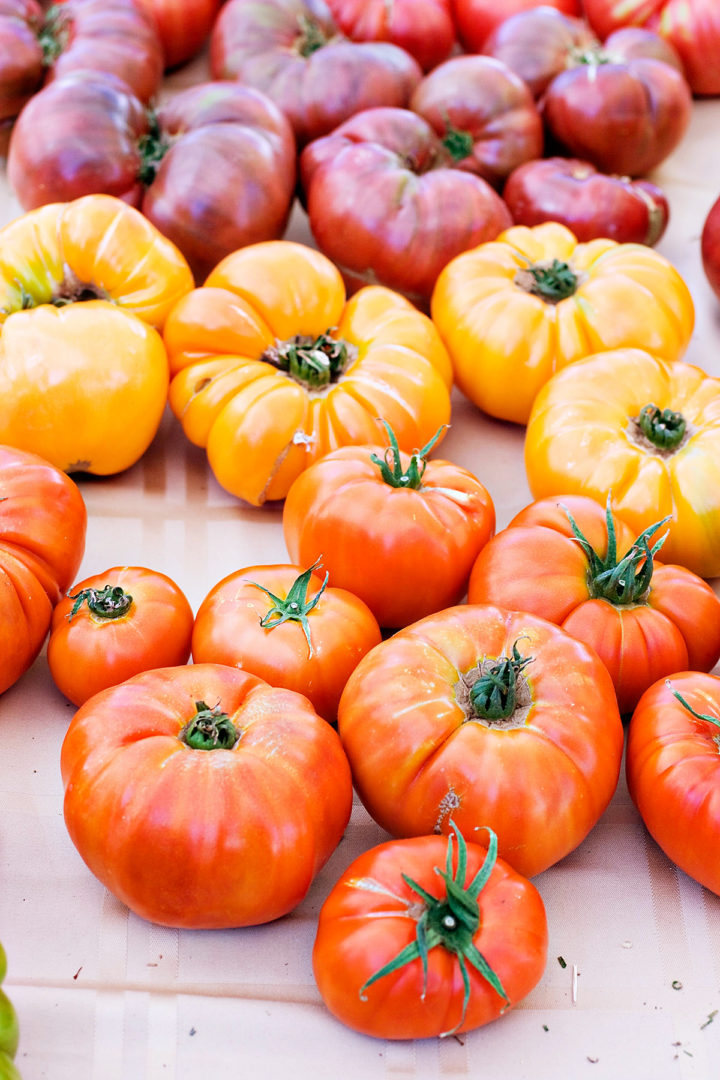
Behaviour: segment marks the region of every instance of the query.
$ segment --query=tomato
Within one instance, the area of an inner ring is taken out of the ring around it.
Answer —
[[[720,575],[720,479],[717,474],[720,451],[720,380],[683,361],[671,363],[638,349],[620,349],[589,357],[557,373],[537,396],[528,424],[524,450],[526,472],[531,493],[536,499],[559,494],[584,494],[603,504],[610,495],[612,510],[638,534],[661,518],[669,518],[662,560],[682,564],[705,579]]]
[[[471,572],[468,593],[469,603],[491,603],[532,612],[559,625],[594,649],[611,672],[621,713],[632,711],[643,691],[660,677],[688,667],[708,672],[720,658],[720,600],[706,582],[682,566],[663,565],[653,557],[662,549],[665,522],[658,521],[639,536],[590,497],[578,495],[542,499],[525,508],[481,550]]]
[[[192,654],[195,662],[223,663],[249,671],[273,685],[296,691],[306,696],[320,716],[331,723],[335,722],[340,695],[350,674],[362,657],[381,640],[380,629],[373,614],[364,602],[346,590],[328,585],[328,573],[320,577],[320,566],[316,564],[306,570],[291,564],[250,566],[232,573],[214,586],[203,600],[197,612],[192,638]]]
[[[302,473],[290,487],[283,509],[283,529],[288,552],[297,563],[305,564],[321,556],[334,584],[350,590],[370,607],[381,626],[391,628],[403,626],[462,599],[474,559],[495,530],[495,509],[488,491],[473,474],[449,461],[425,459],[436,440],[411,455],[400,452],[393,431],[389,429],[390,447],[357,446],[341,448],[322,457]]]
[[[160,925],[189,928],[223,928],[267,923],[287,913],[303,899],[315,875],[337,845],[351,814],[352,790],[348,765],[335,730],[318,716],[304,696],[271,686],[246,672],[225,665],[196,664],[144,672],[89,699],[73,717],[61,748],[61,771],[65,790],[64,815],[70,838],[93,874],[138,916]]]
[[[143,0],[139,0],[141,6],[154,21],[163,48],[165,68],[173,68],[188,61],[200,51],[209,35],[223,0]]]
[[[505,64],[525,82],[535,99],[540,99],[552,80],[585,49],[597,45],[597,40],[584,19],[568,14],[546,4],[520,10],[499,22],[483,44],[482,51]]]
[[[319,457],[341,445],[374,442],[384,434],[380,416],[392,425],[403,449],[423,444],[450,416],[450,362],[431,321],[401,297],[377,286],[364,290],[347,303],[340,272],[324,255],[305,245],[280,240],[248,246],[224,259],[201,287],[184,297],[171,312],[164,333],[171,366],[170,404],[190,441],[207,448],[209,463],[221,486],[253,505],[284,498],[296,477]]]
[[[709,284],[716,296],[720,299],[720,194],[710,207],[704,220],[701,236],[701,254],[703,269]]]
[[[652,685],[640,699],[629,724],[626,760],[626,770],[629,791],[649,832],[668,857],[686,873],[716,894],[720,894],[720,865],[709,853],[716,851],[720,829],[717,792],[720,784],[718,769],[718,729],[720,725],[720,680],[717,676],[693,671],[681,671]]]
[[[0,446],[0,692],[4,692],[30,667],[40,650],[50,625],[53,608],[73,579],[84,554],[87,516],[84,500],[74,481],[50,463],[32,454],[6,446]]]
[[[504,0],[501,4],[494,0],[452,0],[457,29],[461,43],[468,52],[481,52],[489,35],[503,22],[517,13],[542,6],[555,8],[569,16],[581,16],[582,0]]]
[[[351,289],[370,282],[379,282],[410,297],[417,305],[425,308],[440,270],[457,254],[495,237],[513,221],[502,199],[482,177],[464,168],[429,122],[409,109],[375,108],[356,114],[324,139],[318,139],[305,148],[300,157],[301,184],[305,197],[310,227],[317,246],[340,267]],[[490,114],[497,108],[497,99],[493,96]]]
[[[318,988],[329,1010],[346,1025],[365,1034],[392,1039],[422,1038],[470,1031],[499,1017],[525,997],[541,979],[546,964],[548,935],[545,908],[536,888],[497,856],[497,838],[491,830],[487,849],[455,832],[448,837],[426,836],[380,844],[358,857],[335,884],[321,909],[313,951],[313,968]]]
[[[526,424],[535,396],[553,373],[591,354],[623,347],[644,348],[674,362],[687,348],[694,326],[694,304],[686,283],[668,260],[643,244],[619,244],[607,237],[581,244],[570,230],[554,221],[531,227],[516,226],[500,234],[497,239],[456,257],[439,276],[431,301],[432,317],[451,355],[458,386],[479,408],[500,419]]]
[[[0,231],[0,395],[4,403],[0,419],[0,441],[38,454],[66,472],[83,471],[104,475],[118,472],[135,463],[153,440],[165,408],[169,379],[166,353],[159,330],[171,305],[192,287],[192,275],[180,251],[137,211],[111,196],[93,195],[67,203],[48,205],[19,217]]]
[[[670,43],[680,55],[688,82],[696,95],[715,95],[720,93],[720,9],[714,0],[642,0],[583,0],[584,14],[599,37],[605,38],[614,31],[627,26],[642,27],[657,33]]]
[[[0,1076],[4,1079],[11,1080],[17,1074],[13,1072],[12,1060],[16,1055],[19,1039],[19,1028],[17,1016],[14,1006],[4,990],[0,989]],[[4,980],[7,968],[7,960],[5,950],[0,943],[0,984]]]
[[[74,704],[81,705],[94,694],[143,671],[158,667],[186,664],[190,655],[193,612],[183,591],[166,574],[143,567],[115,567],[77,582],[54,609],[47,649],[47,658],[51,674],[58,689]]]
[[[215,79],[235,79],[253,86],[267,94],[289,117],[299,146],[327,134],[354,113],[376,106],[405,106],[414,87],[423,75],[421,69],[410,53],[387,41],[353,42],[339,34],[330,10],[323,0],[226,0],[212,30],[210,42],[210,68]]]
[[[520,873],[532,877],[571,852],[592,829],[610,802],[618,781],[623,745],[623,731],[612,681],[597,653],[556,625],[531,614],[478,604],[448,608],[402,629],[369,652],[349,678],[338,708],[338,730],[351,766],[355,788],[371,816],[393,836],[417,836],[449,830],[451,818],[466,839],[476,837],[478,829],[488,825],[498,834],[499,854]]]
[[[516,224],[532,227],[547,221],[555,221],[568,227],[581,243],[600,238],[609,238],[619,243],[642,243],[653,246],[664,234],[669,219],[669,204],[664,192],[651,181],[601,173],[591,163],[572,158],[553,157],[542,160],[531,161],[517,167],[509,176],[502,193]]]
[[[285,231],[295,194],[296,147],[289,121],[271,100],[255,89],[233,83],[202,83],[185,88],[153,112],[121,84],[113,83],[105,76],[84,73],[57,79],[34,97],[16,123],[10,143],[7,167],[8,179],[24,209],[100,192],[116,196],[135,206],[180,249],[200,282],[225,255],[247,244],[280,237]]]
[[[455,46],[455,31],[450,0],[359,0],[328,0],[328,5],[340,29],[350,38],[357,41],[389,41],[403,48],[415,58],[424,70],[429,70],[448,58]]]

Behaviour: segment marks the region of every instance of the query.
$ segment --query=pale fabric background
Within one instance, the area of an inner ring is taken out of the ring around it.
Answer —
[[[181,932],[151,926],[129,913],[89,873],[65,834],[58,752],[73,710],[50,680],[43,652],[31,670],[0,699],[0,935],[10,960],[6,988],[18,1010],[22,1032],[17,1062],[25,1080],[195,1080],[199,1077],[336,1080],[397,1080],[481,1077],[526,1080],[660,1080],[720,1078],[720,936],[720,900],[675,869],[645,833],[623,782],[599,825],[572,855],[534,879],[547,907],[550,930],[549,958],[543,981],[513,1012],[486,1028],[458,1039],[395,1043],[355,1035],[327,1014],[314,984],[310,960],[317,912],[337,876],[360,851],[388,838],[357,804],[344,840],[297,911],[272,925],[244,930]],[[141,564],[165,571],[183,587],[195,610],[211,586],[228,573],[254,562],[287,561],[278,508],[248,509],[221,490],[208,470],[203,452],[189,445],[168,413],[156,441],[141,462],[121,476],[80,482],[89,512],[87,551],[78,579],[118,564]],[[699,238],[705,215],[720,190],[720,102],[696,102],[690,132],[677,152],[654,175],[671,198],[672,222],[659,248],[687,279],[695,300],[698,324],[686,358],[720,376],[720,304],[709,290],[700,265]],[[530,499],[522,463],[523,430],[485,418],[456,392],[452,425],[442,454],[475,471],[493,494],[500,528]],[[0,224],[21,211],[0,174]],[[304,216],[296,210],[288,236],[311,243]],[[166,92],[200,76],[202,61],[171,78]]]

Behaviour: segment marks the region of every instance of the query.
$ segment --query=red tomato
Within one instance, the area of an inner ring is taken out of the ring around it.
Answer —
[[[468,52],[481,52],[490,33],[507,18],[517,13],[541,6],[550,6],[568,15],[581,16],[581,0],[501,0],[453,0],[454,13],[460,41]]]
[[[517,1004],[539,982],[546,964],[548,933],[543,899],[533,885],[502,860],[496,860],[497,838],[491,830],[488,851],[475,842],[466,844],[459,831],[449,837],[427,836],[381,844],[357,858],[336,883],[321,909],[313,952],[313,968],[320,993],[331,1012],[351,1028],[380,1038],[405,1039],[455,1034],[487,1024]]]
[[[138,0],[140,5],[154,21],[163,47],[166,68],[171,68],[186,62],[198,53],[207,39],[223,0],[161,0]]]
[[[467,840],[486,824],[498,834],[500,856],[526,877],[541,872],[578,846],[603,814],[617,786],[623,747],[623,731],[611,677],[596,653],[564,630],[534,615],[483,605],[463,605],[443,610],[397,632],[368,653],[349,678],[338,709],[338,729],[351,766],[355,788],[371,816],[394,836],[417,836],[449,830],[451,818]]]
[[[65,789],[64,814],[70,838],[91,871],[119,899],[140,917],[167,927],[222,928],[266,923],[288,913],[304,898],[314,877],[340,841],[351,812],[352,790],[348,764],[335,730],[318,716],[303,695],[271,687],[253,675],[225,665],[197,664],[147,671],[94,696],[79,709],[70,724],[61,750],[61,771]]]
[[[720,677],[694,671],[683,671],[652,685],[640,699],[629,724],[626,758],[628,789],[649,832],[669,858],[686,873],[720,896],[720,864],[715,856],[720,840],[720,758],[718,754],[718,739],[720,735]]]
[[[495,510],[489,493],[475,476],[449,461],[424,459],[432,444],[410,456],[399,451],[391,432],[391,447],[351,446],[329,453],[305,470],[290,486],[283,509],[283,529],[288,550],[293,561],[305,566],[321,556],[333,584],[357,595],[369,606],[382,627],[399,627],[458,601],[463,596],[474,558],[495,530]]]
[[[53,610],[76,573],[84,552],[87,514],[83,498],[74,482],[62,471],[35,454],[0,445],[0,692],[6,691],[30,666],[40,650],[50,625]]]
[[[273,685],[300,692],[310,700],[319,715],[335,723],[339,698],[349,676],[365,653],[381,640],[380,628],[373,614],[364,602],[346,590],[327,586],[328,574],[321,578],[317,564],[306,571],[295,565],[257,565],[238,570],[214,586],[199,606],[192,637],[192,651],[194,662],[217,662],[245,669]]]
[[[663,521],[651,526],[640,536],[590,497],[577,495],[546,498],[527,506],[481,551],[473,567],[468,588],[469,603],[491,603],[531,612],[559,625],[595,650],[612,675],[621,712],[632,711],[642,693],[658,678],[687,667],[708,672],[720,658],[720,599],[706,582],[682,566],[662,565],[653,558],[663,541]]]
[[[718,298],[720,298],[720,196],[718,196],[708,212],[704,222],[701,237],[701,253],[703,268],[709,284]]]
[[[94,694],[151,668],[185,664],[190,655],[193,614],[189,602],[180,588],[165,574],[142,567],[124,566],[88,577],[76,584],[55,608],[47,651],[50,672],[59,690],[76,705],[81,705]]]
[[[455,45],[455,33],[450,0],[359,0],[328,0],[328,5],[342,32],[355,41],[389,41],[403,48],[413,56],[424,70],[429,70],[449,57]]]

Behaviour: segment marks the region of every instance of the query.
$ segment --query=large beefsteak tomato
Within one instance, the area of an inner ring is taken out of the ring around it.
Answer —
[[[474,839],[484,825],[498,833],[499,855],[526,877],[539,873],[573,850],[595,825],[613,796],[618,780],[623,746],[623,730],[611,677],[595,652],[561,628],[537,616],[481,604],[444,609],[396,633],[369,652],[349,678],[338,710],[338,729],[351,766],[356,790],[372,817],[394,836],[417,836],[449,830],[451,818],[466,838]]]
[[[225,665],[197,664],[148,671],[93,696],[74,714],[61,750],[65,821],[73,843],[94,875],[137,915],[161,925],[190,928],[221,928],[263,924],[286,914],[304,898],[315,875],[338,844],[350,815],[353,795],[349,768],[336,731],[320,718],[303,695],[272,687],[251,674]]]

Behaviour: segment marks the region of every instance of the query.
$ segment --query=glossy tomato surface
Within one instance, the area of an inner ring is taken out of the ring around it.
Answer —
[[[503,0],[502,4],[494,0],[453,0],[453,8],[460,41],[468,52],[481,52],[489,35],[505,20],[518,13],[542,6],[554,8],[569,16],[580,16],[582,12],[582,0]]]
[[[701,254],[704,271],[711,288],[720,299],[720,195],[710,208],[704,221],[701,236]]]
[[[361,658],[381,640],[380,628],[368,606],[351,592],[327,583],[327,575],[320,566],[306,570],[294,564],[266,564],[246,567],[227,576],[211,589],[198,608],[192,635],[192,655],[196,663],[210,662],[227,664],[251,672],[274,686],[294,690],[306,696],[321,717],[335,723],[340,695],[349,676]]]
[[[270,686],[254,676],[225,665],[196,664],[148,671],[94,696],[73,716],[62,746],[61,769],[65,791],[64,813],[69,835],[90,870],[119,899],[140,917],[161,925],[199,929],[256,925],[281,917],[302,901],[315,875],[338,844],[350,815],[352,796],[349,768],[337,735],[302,695]]]
[[[165,68],[173,68],[186,62],[199,53],[208,38],[216,17],[224,0],[139,0],[140,5],[152,19],[156,27],[163,49]]]
[[[429,70],[448,58],[455,46],[455,28],[452,15],[451,0],[380,0],[328,0],[328,4],[339,27],[349,38],[358,41],[389,41],[403,48],[415,58],[424,70]]]
[[[498,835],[499,855],[526,877],[539,873],[573,850],[588,834],[608,805],[617,784],[623,746],[623,731],[613,686],[606,667],[589,647],[552,623],[533,615],[492,606],[470,604],[446,609],[402,629],[371,651],[360,663],[345,687],[338,714],[338,729],[352,769],[355,788],[372,817],[394,836],[416,836],[449,831],[451,818],[466,838],[474,838],[481,826],[490,826]],[[485,695],[503,667],[507,692],[501,695],[505,716],[490,719],[481,701],[473,704],[473,686]]]
[[[47,649],[48,666],[56,686],[74,705],[81,705],[94,694],[149,669],[187,663],[190,655],[193,613],[187,598],[178,585],[163,573],[145,567],[119,566],[76,582],[54,609]]]

